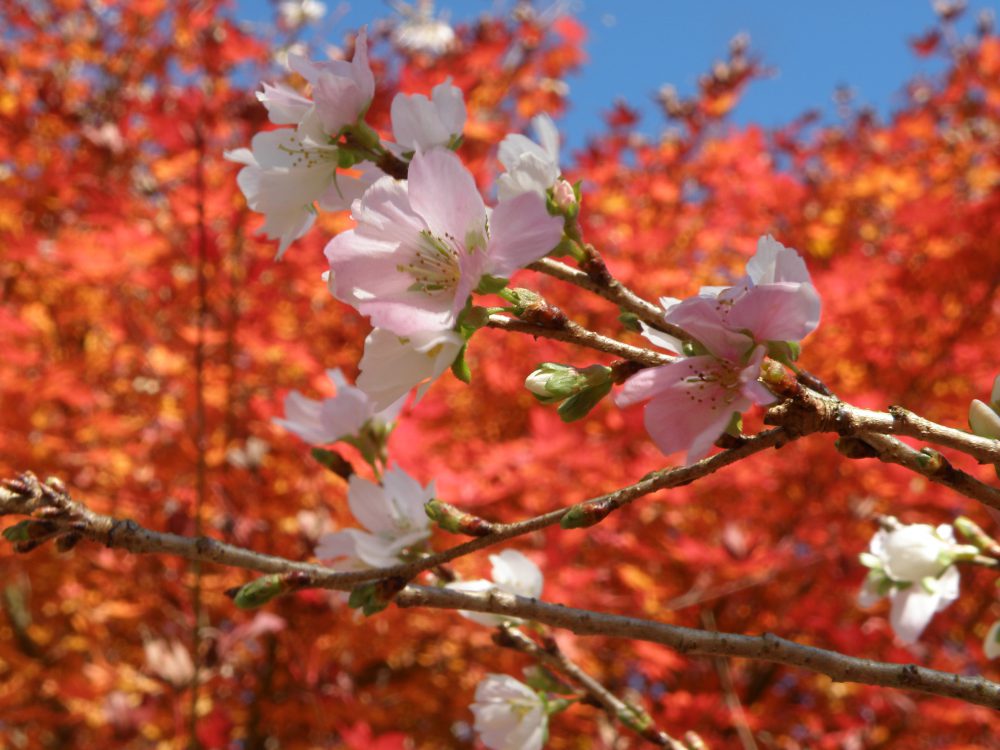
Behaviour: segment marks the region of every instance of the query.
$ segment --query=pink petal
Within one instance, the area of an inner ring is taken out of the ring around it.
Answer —
[[[734,362],[739,362],[750,350],[754,342],[746,336],[727,327],[721,305],[711,298],[699,296],[690,298],[672,307],[664,317],[667,322],[678,326],[697,340],[716,356]]]
[[[471,174],[453,152],[443,149],[435,149],[426,153],[416,154],[409,167],[409,192],[412,208],[426,223],[432,234],[443,239],[450,238],[464,247],[466,235],[471,231],[486,232],[486,213],[485,206]]]
[[[490,237],[488,249],[489,261],[487,272],[506,279],[516,270],[543,257],[557,245],[563,235],[563,218],[548,215],[543,199],[532,191],[500,203],[493,211],[490,220]]]
[[[791,283],[776,283],[753,287],[733,304],[728,316],[728,324],[731,328],[750,331],[756,341],[799,341],[818,327],[820,301],[811,285]]]

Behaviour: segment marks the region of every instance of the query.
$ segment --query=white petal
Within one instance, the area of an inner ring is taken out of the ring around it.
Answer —
[[[1000,620],[992,625],[988,631],[984,641],[984,652],[987,658],[992,660],[1000,656]]]
[[[891,595],[892,603],[890,614],[890,621],[894,631],[902,643],[911,644],[915,643],[932,618],[938,607],[940,596],[939,592],[929,593],[923,589],[919,583],[915,583],[906,589],[897,591]]]

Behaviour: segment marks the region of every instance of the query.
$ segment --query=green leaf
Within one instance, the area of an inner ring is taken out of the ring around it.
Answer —
[[[501,277],[489,275],[483,275],[480,279],[475,291],[479,294],[497,294],[509,284],[509,280]]]
[[[466,383],[471,383],[471,370],[466,361],[465,356],[468,345],[463,345],[451,366],[451,370],[455,377]]]
[[[583,418],[611,391],[612,385],[610,379],[606,382],[586,389],[567,399],[557,410],[561,420],[567,423]]]

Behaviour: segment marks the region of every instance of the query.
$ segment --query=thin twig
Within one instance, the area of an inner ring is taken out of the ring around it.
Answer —
[[[487,326],[496,329],[527,334],[537,338],[541,337],[575,344],[607,353],[648,366],[658,366],[672,363],[676,358],[651,350],[626,344],[591,331],[567,320],[558,327],[551,327],[523,321],[502,315],[494,314],[489,317]]]
[[[644,711],[621,700],[594,678],[573,662],[560,650],[553,639],[546,637],[544,647],[538,644],[519,629],[504,625],[493,639],[500,646],[511,648],[528,655],[538,662],[565,676],[585,690],[587,694],[613,717],[652,743],[673,750],[687,750],[686,746],[656,727],[651,717]]]
[[[778,427],[747,439],[740,447],[724,451],[691,465],[655,472],[642,480],[619,490],[520,522],[491,525],[491,533],[413,562],[388,567],[356,571],[333,571],[322,565],[290,561],[283,558],[259,553],[202,536],[196,538],[148,530],[134,521],[98,514],[71,498],[61,483],[51,481],[42,484],[30,472],[0,484],[0,515],[34,515],[58,526],[62,533],[79,535],[111,547],[122,548],[134,553],[168,554],[266,573],[300,573],[308,578],[307,586],[319,588],[348,588],[362,582],[390,578],[411,579],[420,573],[457,558],[513,538],[557,524],[568,514],[585,515],[593,524],[636,499],[660,490],[685,485],[758,452],[783,445],[787,440],[786,432]]]
[[[646,323],[683,340],[692,338],[687,332],[664,321],[664,310],[636,294],[615,279],[609,284],[600,284],[586,273],[551,258],[543,258],[527,266],[531,270],[542,273],[596,294],[617,305],[622,309],[635,315]]]
[[[759,750],[756,741],[747,721],[746,714],[739,696],[736,691],[729,660],[723,657],[717,657],[713,660],[717,671],[727,706],[731,714],[739,737],[744,750]],[[702,623],[708,631],[717,632],[714,614],[707,609],[701,614]]]

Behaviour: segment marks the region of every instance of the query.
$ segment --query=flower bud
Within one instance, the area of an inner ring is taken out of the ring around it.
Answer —
[[[493,532],[493,526],[490,522],[461,510],[450,504],[435,498],[430,500],[423,506],[428,517],[438,524],[440,528],[451,533],[464,534],[471,536],[487,536]]]
[[[558,179],[552,188],[550,210],[553,206],[556,212],[572,219],[576,217],[579,211],[580,199],[578,192],[569,182],[564,179]]]
[[[978,436],[993,439],[1000,439],[1000,415],[989,405],[975,398],[970,404],[969,417],[969,425],[972,432]]]
[[[984,641],[984,653],[988,659],[994,659],[1000,656],[1000,620],[992,625],[988,632]]]
[[[288,590],[288,585],[281,574],[271,574],[262,577],[239,588],[233,597],[235,605],[242,609],[252,609],[262,606]]]
[[[525,379],[525,387],[540,401],[544,403],[552,403],[563,400],[574,394],[587,385],[587,375],[573,367],[556,363],[543,363]]]
[[[542,364],[525,379],[525,387],[542,403],[553,403],[577,395],[584,391],[610,382],[611,368],[601,365],[594,365],[581,370],[574,367],[557,363],[546,362]]]

